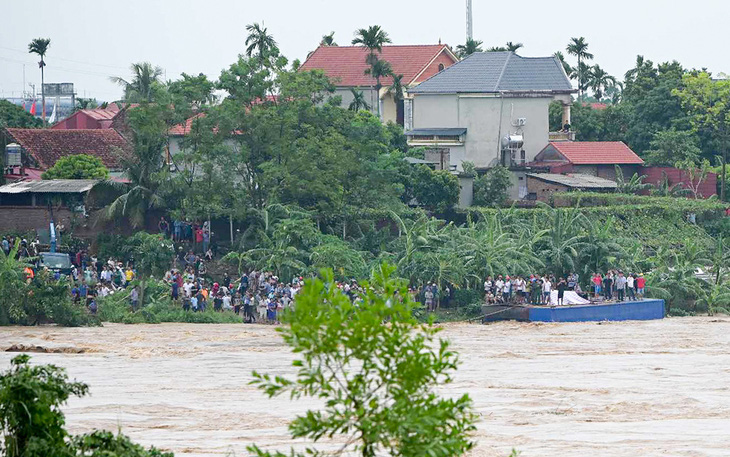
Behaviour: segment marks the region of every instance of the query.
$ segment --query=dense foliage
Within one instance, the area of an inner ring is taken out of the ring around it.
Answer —
[[[0,449],[5,457],[172,457],[172,453],[164,453],[152,448],[148,450],[132,442],[124,435],[97,430],[88,434],[72,436],[65,430],[65,417],[61,409],[71,396],[81,397],[88,394],[89,388],[85,383],[69,381],[64,369],[51,365],[30,365],[30,357],[26,355],[19,355],[12,360],[10,369],[0,374],[0,431],[2,438]]]
[[[331,271],[323,270],[321,278],[308,283],[298,295],[296,309],[283,317],[289,325],[279,329],[285,341],[299,357],[292,364],[299,369],[294,380],[254,372],[254,383],[270,396],[287,394],[293,397],[315,397],[325,402],[321,410],[310,410],[294,419],[288,427],[293,438],[305,438],[315,443],[325,437],[338,437],[346,442],[341,451],[369,457],[385,454],[395,456],[460,456],[474,445],[469,436],[475,429],[471,398],[465,394],[452,399],[440,398],[435,391],[438,386],[448,384],[458,362],[457,354],[451,350],[448,341],[436,338],[439,329],[429,324],[420,324],[413,317],[413,304],[404,281],[392,279],[393,268],[384,264],[375,270],[366,292],[354,303],[336,287]],[[255,446],[250,449],[260,457],[280,456],[284,454],[267,452]],[[301,452],[292,451],[291,456],[320,455],[314,446]]]
[[[56,281],[45,271],[39,271],[31,281],[28,271],[31,265],[27,258],[18,258],[18,252],[20,245],[18,241],[7,256],[0,249],[0,325],[35,325],[52,322],[65,326],[77,326],[98,324],[97,320],[87,314],[85,310],[71,302],[69,282],[60,280]]]
[[[42,124],[41,120],[36,118],[27,112],[21,107],[16,105],[9,101],[5,100],[0,100],[0,128],[39,128]]]
[[[109,171],[104,165],[100,158],[85,154],[75,154],[60,158],[53,166],[43,173],[42,178],[47,180],[50,179],[105,179],[109,178]]]

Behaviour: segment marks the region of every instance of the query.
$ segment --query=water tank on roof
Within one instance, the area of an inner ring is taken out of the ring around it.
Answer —
[[[6,146],[5,151],[5,158],[4,165],[7,167],[12,167],[21,166],[22,162],[21,157],[21,146],[15,143],[11,143]]]
[[[524,140],[522,135],[507,135],[502,138],[502,149],[521,149],[524,143]]]

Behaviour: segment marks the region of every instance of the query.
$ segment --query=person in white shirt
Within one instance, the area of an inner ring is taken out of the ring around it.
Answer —
[[[192,293],[193,285],[192,281],[190,279],[186,279],[186,281],[183,286],[185,297],[190,298],[192,297]]]
[[[545,277],[543,280],[543,293],[545,304],[551,304],[551,291],[552,285],[549,278]]]
[[[502,293],[504,289],[504,282],[501,275],[500,274],[495,282],[495,296],[501,301],[502,297]]]
[[[511,297],[511,292],[512,284],[511,280],[509,276],[507,276],[504,282],[503,287],[503,298],[504,302],[509,302]]]

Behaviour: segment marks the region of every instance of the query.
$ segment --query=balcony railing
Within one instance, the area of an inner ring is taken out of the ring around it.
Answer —
[[[575,132],[571,131],[566,132],[562,131],[557,132],[549,132],[549,141],[575,141]]]

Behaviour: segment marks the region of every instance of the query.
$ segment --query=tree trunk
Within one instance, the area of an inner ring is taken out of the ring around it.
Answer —
[[[726,173],[727,151],[727,146],[723,150],[722,170],[721,183],[721,195],[720,197],[721,201],[725,201],[726,189]]]
[[[41,57],[41,61],[42,65],[41,67],[42,79],[41,91],[42,95],[42,122],[43,126],[46,126],[46,109],[45,102],[44,81],[44,69],[43,60]]]

